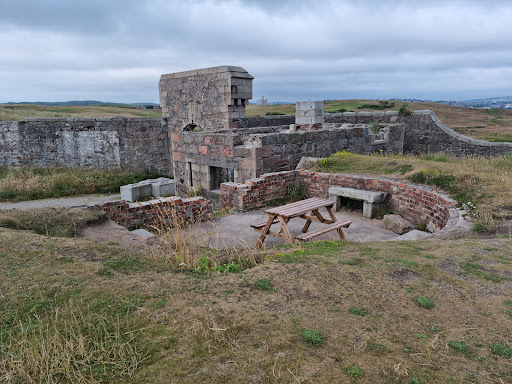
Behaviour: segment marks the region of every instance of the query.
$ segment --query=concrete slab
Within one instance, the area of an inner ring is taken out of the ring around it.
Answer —
[[[245,213],[233,214],[214,219],[213,223],[201,223],[190,228],[187,232],[189,236],[195,237],[200,236],[205,245],[220,249],[237,246],[246,246],[254,248],[260,235],[249,225],[265,221],[267,216],[262,209]],[[387,241],[397,238],[395,233],[385,228],[382,220],[364,218],[360,212],[341,210],[335,213],[338,221],[352,221],[351,227],[344,230],[347,240],[359,242],[380,241]],[[299,235],[305,222],[304,220],[296,218],[291,220],[288,226],[293,235]],[[283,239],[267,236],[263,246],[271,246],[285,243]],[[319,240],[339,240],[336,230],[315,238]],[[325,224],[311,223],[310,231],[320,228]],[[274,224],[272,228],[278,229],[280,224]],[[327,216],[326,211],[323,216]]]

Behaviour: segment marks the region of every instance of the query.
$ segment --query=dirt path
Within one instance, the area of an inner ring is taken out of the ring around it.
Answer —
[[[89,205],[101,203],[114,200],[120,200],[120,194],[107,195],[95,194],[90,195],[86,195],[71,197],[57,198],[25,201],[12,203],[0,203],[0,210],[13,209],[26,210],[30,209],[50,207],[59,208],[75,208],[86,207]]]

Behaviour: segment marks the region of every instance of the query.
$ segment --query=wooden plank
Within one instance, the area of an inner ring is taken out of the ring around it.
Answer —
[[[313,238],[329,232],[335,230],[340,229],[343,227],[348,228],[352,222],[350,221],[347,221],[343,222],[336,222],[320,229],[308,233],[304,233],[302,234],[297,236],[296,239],[302,241],[307,241]]]
[[[312,198],[304,200],[298,202],[292,203],[278,207],[265,210],[266,213],[272,214],[276,214],[280,215],[284,213],[300,211],[310,206],[314,208],[315,207],[319,208],[323,206],[331,206],[335,203],[332,201],[323,199],[315,198]]]
[[[256,248],[261,248],[262,245],[269,230],[271,225],[275,218],[275,215],[269,214],[269,216],[266,224],[262,231],[260,236],[256,245]]]
[[[287,226],[288,220],[280,216],[278,218],[281,223],[281,228],[283,231],[286,239],[291,243],[295,242],[294,241],[294,237],[291,234]]]
[[[264,228],[264,227],[267,223],[267,221],[262,222],[257,224],[251,224],[250,226],[254,228],[255,229],[260,229]],[[278,222],[278,220],[277,219],[273,219],[275,220],[271,223],[274,224]]]
[[[333,206],[335,202],[323,200],[325,201],[318,203],[313,202],[306,204],[286,209],[276,212],[275,211],[271,212],[280,216],[287,217],[289,218],[301,215],[313,210],[329,206]]]

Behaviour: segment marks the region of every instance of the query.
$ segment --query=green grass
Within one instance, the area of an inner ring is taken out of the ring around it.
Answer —
[[[324,337],[320,331],[313,329],[306,329],[301,333],[302,340],[311,346],[317,346],[321,345],[324,341]]]
[[[435,307],[435,303],[432,300],[422,296],[419,296],[414,298],[414,301],[419,307],[427,309],[431,309]]]
[[[351,314],[358,315],[356,316],[361,316],[363,317],[367,315],[369,313],[364,309],[355,307],[351,307],[348,312]]]
[[[30,167],[13,168],[9,167],[0,167],[0,201],[20,201],[41,199],[85,194],[100,193],[105,194],[118,193],[120,186],[140,181],[146,179],[160,177],[158,173],[148,171],[136,173],[118,170],[102,170],[68,169],[53,167],[40,168]]]
[[[356,378],[362,378],[364,375],[364,371],[358,366],[353,366],[348,368],[347,368],[346,372],[352,377]]]
[[[510,358],[512,358],[512,348],[507,346],[506,344],[500,343],[493,343],[491,349],[493,353],[499,356]]]
[[[254,289],[265,291],[271,291],[275,290],[273,283],[266,279],[258,279],[254,286],[256,288]]]

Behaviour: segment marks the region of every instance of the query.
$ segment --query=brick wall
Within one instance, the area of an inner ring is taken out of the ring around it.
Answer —
[[[236,183],[223,183],[221,186],[221,197],[222,207],[233,212],[244,212],[265,206],[271,200],[285,197],[287,193],[289,185],[297,184],[297,179],[298,173],[295,171],[288,171],[286,172],[279,172],[268,174],[264,174],[257,178],[246,181],[244,184]]]
[[[213,216],[211,201],[206,200],[202,197],[196,197],[184,199],[173,197],[168,197],[137,203],[128,203],[123,200],[105,203],[101,206],[107,214],[109,218],[119,224],[128,228],[144,227],[148,228],[157,221],[163,220],[172,225],[176,217],[187,222],[196,222],[210,220]]]
[[[431,231],[448,231],[456,225],[460,218],[459,212],[456,208],[456,201],[445,195],[429,187],[410,184],[383,178],[343,174],[321,173],[309,171],[291,171],[263,175],[256,179],[248,180],[244,184],[230,183],[223,183],[221,189],[222,208],[237,212],[242,212],[265,206],[268,201],[277,198],[285,197],[288,185],[295,184],[305,185],[310,197],[329,198],[328,190],[330,186],[338,186],[364,190],[384,192],[389,194],[388,202],[390,209],[406,218],[415,224],[426,223]]]

